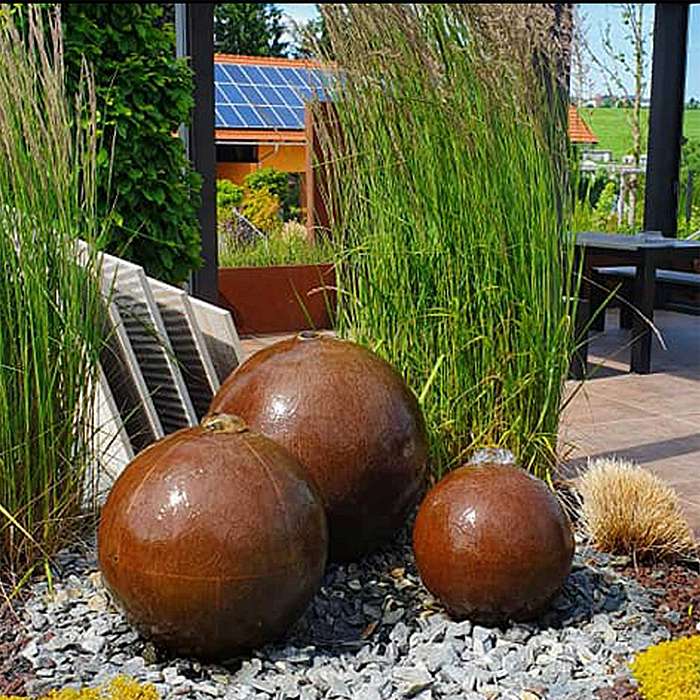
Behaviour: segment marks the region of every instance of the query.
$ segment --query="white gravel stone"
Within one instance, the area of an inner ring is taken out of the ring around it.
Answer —
[[[38,695],[54,687],[91,685],[123,673],[154,683],[163,697],[236,700],[350,698],[364,700],[431,700],[496,698],[500,700],[577,700],[594,696],[595,689],[612,685],[616,677],[627,674],[627,661],[639,650],[668,637],[667,631],[654,619],[655,593],[619,576],[608,558],[580,545],[568,583],[539,621],[492,628],[449,619],[437,601],[424,589],[416,572],[407,531],[396,545],[353,565],[330,565],[320,593],[286,640],[225,664],[205,665],[189,659],[173,658],[139,637],[112,603],[97,572],[93,547],[59,554],[54,593],[49,595],[45,581],[34,584],[24,608],[22,627],[17,632],[29,641],[20,654],[33,665],[35,676],[26,691]]]

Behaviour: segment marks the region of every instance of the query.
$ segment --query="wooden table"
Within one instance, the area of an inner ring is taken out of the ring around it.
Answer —
[[[656,278],[656,269],[661,268],[672,268],[680,263],[700,258],[700,241],[665,238],[656,233],[649,232],[631,235],[583,232],[576,235],[577,251],[584,256],[583,262],[584,290],[589,289],[594,267],[632,266],[636,268],[632,299],[638,312],[633,315],[630,371],[647,375],[651,370],[651,352],[652,330],[650,324],[653,320]],[[591,304],[591,314],[597,310]]]

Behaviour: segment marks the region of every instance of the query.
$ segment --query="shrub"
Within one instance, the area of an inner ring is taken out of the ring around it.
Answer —
[[[256,190],[265,189],[282,200],[285,195],[288,184],[288,174],[272,167],[264,167],[253,171],[246,176],[244,180],[245,187],[251,190]]]
[[[607,171],[601,168],[594,172],[582,172],[578,171],[579,163],[577,159],[576,164],[577,171],[574,175],[573,180],[576,185],[578,202],[586,202],[592,206],[596,205],[603,190],[610,180]]]
[[[280,214],[281,207],[279,197],[265,188],[246,190],[242,203],[239,210],[253,225],[265,234],[274,235],[281,231],[283,223]]]
[[[61,9],[65,40],[65,59],[69,88],[73,89],[79,79],[83,57],[89,62],[95,75],[102,145],[98,157],[98,182],[99,212],[113,223],[103,245],[108,250],[143,265],[148,274],[168,282],[180,283],[200,264],[200,240],[197,213],[200,179],[187,159],[181,140],[174,135],[180,124],[188,122],[193,100],[191,72],[185,61],[174,57],[174,30],[171,24],[160,22],[163,8],[155,3],[64,3]]]
[[[578,482],[578,489],[581,497],[582,523],[595,546],[606,552],[631,555],[637,557],[669,557],[691,553],[695,548],[695,541],[691,530],[682,513],[678,498],[674,490],[652,473],[630,462],[614,458],[605,458],[592,461]]]
[[[124,676],[119,676],[108,683],[95,688],[53,690],[38,700],[160,700],[160,696],[152,684],[141,684]],[[28,698],[12,697],[0,696],[0,700],[31,700]]]
[[[263,167],[248,174],[243,181],[249,191],[267,190],[279,199],[281,207],[281,216],[285,221],[299,213],[299,184],[297,175],[284,172],[271,167]]]
[[[104,231],[96,201],[96,107],[90,81],[85,75],[77,97],[65,93],[59,20],[51,14],[40,20],[38,8],[28,8],[23,33],[18,30],[12,18],[6,15],[0,25],[0,356],[0,573],[22,580],[42,561],[53,555],[73,532],[86,500],[86,471],[93,462],[93,396],[101,341],[102,302],[94,253],[86,253],[78,263],[75,246],[78,236],[93,244]],[[75,118],[74,99],[83,118]]]
[[[639,689],[644,700],[691,700],[700,698],[700,635],[663,642],[648,649],[637,656],[631,666],[633,674],[639,685]]]
[[[216,184],[217,190],[217,209],[221,211],[241,206],[244,194],[244,188],[226,179],[219,179]]]
[[[678,237],[682,238],[686,238],[690,237],[697,238],[700,231],[700,205],[693,205],[691,211],[691,218],[688,220],[683,212],[679,217],[678,224]]]
[[[617,196],[617,184],[612,181],[608,181],[604,186],[599,196],[594,208],[594,227],[598,230],[608,230],[611,224],[611,219],[615,214],[613,209]]]
[[[217,236],[220,255],[241,235],[239,228],[241,223],[236,209],[241,203],[243,196],[243,188],[225,179],[219,179],[217,183]]]
[[[551,12],[544,5],[396,4],[322,4],[332,51],[344,79],[334,86],[334,120],[323,119],[324,110],[319,108],[319,124],[334,122],[330,130],[318,129],[332,200],[334,239],[345,243],[339,273],[339,329],[341,334],[372,347],[400,370],[422,401],[430,433],[435,476],[461,463],[478,447],[508,447],[524,467],[546,477],[555,459],[562,390],[573,348],[571,251],[567,178],[565,109],[546,67],[558,49],[551,36]],[[539,73],[533,70],[534,54],[541,56]]]

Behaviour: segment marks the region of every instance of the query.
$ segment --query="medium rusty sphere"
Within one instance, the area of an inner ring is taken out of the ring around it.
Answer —
[[[253,428],[287,447],[306,467],[319,488],[328,518],[331,558],[338,560],[350,560],[361,556],[390,537],[404,524],[422,489],[427,455],[427,443],[423,418],[417,400],[398,373],[386,362],[360,345],[311,332],[305,332],[259,351],[232,373],[212,401],[211,412],[237,413]]]
[[[240,419],[230,416],[211,416],[198,427],[181,430],[150,446],[136,457],[116,481],[102,511],[98,536],[99,563],[105,583],[135,625],[147,636],[175,653],[206,658],[226,658],[280,637],[302,613],[320,585],[327,556],[326,520],[321,501],[295,457],[267,438],[248,430]]]
[[[465,618],[488,624],[532,618],[542,611],[561,588],[570,570],[574,549],[574,541],[569,521],[556,498],[542,481],[515,467],[500,465],[464,466],[450,473],[429,492],[419,510],[413,533],[413,544],[417,565],[424,584],[440,600],[454,617]]]

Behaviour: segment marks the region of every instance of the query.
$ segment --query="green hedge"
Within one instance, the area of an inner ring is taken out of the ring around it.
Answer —
[[[170,282],[181,282],[200,265],[200,241],[197,215],[200,181],[186,157],[182,142],[176,135],[179,124],[188,121],[193,102],[193,88],[191,71],[185,61],[175,59],[173,25],[162,22],[163,8],[155,4],[67,3],[61,7],[65,46],[65,62],[70,92],[76,86],[84,57],[94,71],[102,142],[98,158],[99,199],[103,215],[112,218],[109,237],[104,243],[105,249],[143,265],[148,274]]]

